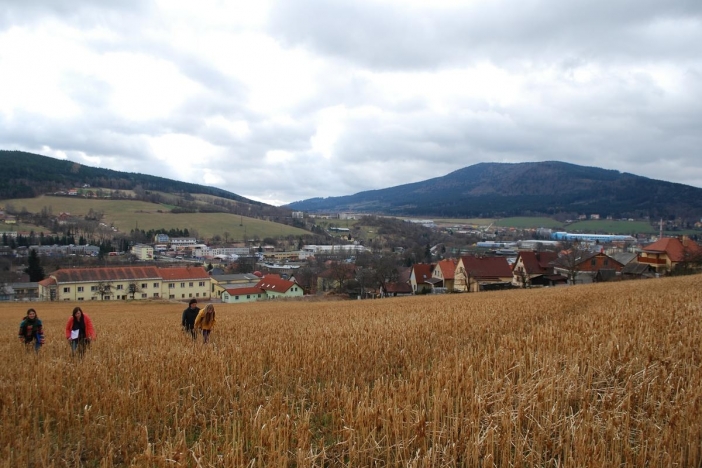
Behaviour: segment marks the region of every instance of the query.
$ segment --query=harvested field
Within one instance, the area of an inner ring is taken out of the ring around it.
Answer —
[[[216,304],[218,324],[209,345],[194,344],[178,329],[184,303],[80,303],[95,325],[99,337],[82,360],[72,358],[62,330],[75,303],[34,303],[48,340],[38,357],[25,351],[15,335],[28,303],[0,304],[0,325],[5,332],[0,348],[6,362],[0,373],[0,466],[151,466],[164,467],[249,466],[253,467],[392,466],[537,466],[560,467],[607,466],[700,466],[702,459],[702,276],[532,290],[359,301]]]

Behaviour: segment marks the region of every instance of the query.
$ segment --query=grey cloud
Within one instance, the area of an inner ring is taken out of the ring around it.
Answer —
[[[654,0],[612,2],[604,0],[514,2],[505,0],[466,4],[456,9],[414,9],[408,6],[378,4],[367,0],[355,1],[304,0],[293,2],[278,2],[272,15],[269,32],[288,44],[305,46],[327,55],[345,59],[375,69],[412,69],[433,68],[487,59],[498,62],[558,60],[564,57],[605,60],[639,56],[665,60],[675,57],[698,60],[700,49],[693,44],[702,43],[702,3],[692,0],[661,2]]]

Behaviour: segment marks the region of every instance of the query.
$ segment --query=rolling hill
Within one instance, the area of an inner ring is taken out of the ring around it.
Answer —
[[[702,216],[702,188],[646,178],[628,173],[555,161],[529,163],[481,163],[455,171],[444,176],[414,183],[338,197],[316,198],[299,201],[287,205],[289,209],[313,212],[334,212],[347,211],[407,216],[458,217],[493,217],[555,215],[560,213],[585,214],[597,213],[602,216],[667,218],[672,216],[693,219]]]

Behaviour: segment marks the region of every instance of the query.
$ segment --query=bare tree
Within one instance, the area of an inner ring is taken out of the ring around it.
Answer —
[[[94,296],[100,297],[101,300],[104,300],[106,296],[111,295],[112,291],[112,283],[108,281],[101,281],[97,284],[95,292],[93,295]]]
[[[139,285],[136,281],[133,281],[128,284],[128,293],[131,295],[131,299],[135,299],[135,294],[142,291]]]

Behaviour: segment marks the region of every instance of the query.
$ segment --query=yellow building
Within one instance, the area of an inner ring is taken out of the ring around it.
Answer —
[[[57,270],[39,283],[39,299],[55,301],[125,300],[130,299],[174,299],[179,300],[191,298],[210,299],[210,277],[202,267],[159,268],[152,266],[143,267],[118,267],[63,269]]]

